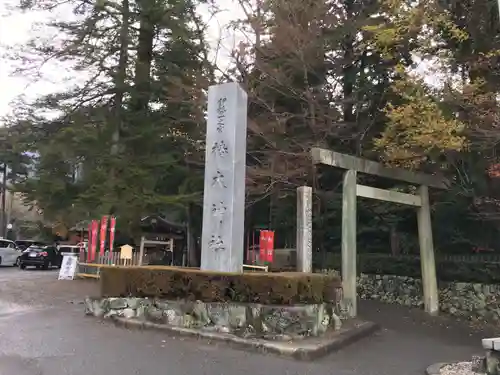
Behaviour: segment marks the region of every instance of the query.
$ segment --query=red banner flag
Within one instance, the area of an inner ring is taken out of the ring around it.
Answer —
[[[267,246],[268,242],[267,239],[267,235],[268,231],[266,230],[262,230],[260,231],[259,242],[259,263],[262,263],[266,261],[267,257]]]
[[[95,259],[97,244],[98,224],[98,220],[93,220],[92,223],[91,238],[90,255],[90,259],[89,259],[92,263]]]
[[[112,252],[114,247],[115,230],[116,224],[116,219],[115,217],[111,217],[110,220],[110,227],[109,242],[109,246],[110,252]]]
[[[267,234],[267,244],[266,248],[267,252],[266,261],[271,263],[273,262],[274,254],[274,231],[268,231]]]
[[[108,218],[107,216],[103,216],[101,220],[100,235],[100,255],[103,256],[104,256],[105,252],[105,243],[107,235],[107,226]]]
[[[274,231],[266,230],[260,230],[259,247],[259,259],[260,263],[272,262],[274,257]]]

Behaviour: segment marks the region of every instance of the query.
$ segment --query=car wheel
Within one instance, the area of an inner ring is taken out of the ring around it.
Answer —
[[[19,265],[19,267],[21,270],[25,270],[26,269],[26,265],[22,263]]]
[[[15,264],[13,265],[19,267],[20,263],[20,258],[19,256],[16,260]]]

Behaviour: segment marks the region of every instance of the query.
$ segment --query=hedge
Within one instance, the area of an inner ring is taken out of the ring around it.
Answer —
[[[448,260],[436,258],[436,266],[437,278],[442,281],[463,282],[468,282],[488,284],[500,284],[500,263],[490,262],[475,262]],[[420,258],[415,256],[392,256],[384,254],[360,254],[357,258],[357,273],[406,276],[417,278],[421,278],[421,267]],[[322,265],[321,268],[326,269],[330,269],[341,270],[341,254],[332,254],[328,259],[327,264]]]
[[[211,272],[179,267],[125,267],[110,266],[101,268],[100,279],[101,297],[144,297],[191,301],[198,300],[205,302],[232,302],[289,305],[294,304],[329,303],[335,303],[340,297],[341,281],[334,275],[298,273],[233,273]]]

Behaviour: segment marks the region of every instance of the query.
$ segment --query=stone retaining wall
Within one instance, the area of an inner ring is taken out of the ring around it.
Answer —
[[[331,305],[321,304],[311,305],[275,306],[252,304],[214,303],[156,300],[145,298],[87,298],[85,302],[86,314],[107,318],[118,317],[164,324],[172,326],[235,334],[242,337],[253,337],[277,340],[288,340],[312,336],[318,336],[325,333],[327,329],[337,330],[341,328],[341,313],[337,312],[338,308]]]
[[[500,285],[489,285],[474,283],[453,282],[455,283],[439,283],[439,292],[440,310],[453,315],[471,319],[476,319],[485,320],[493,323],[500,321]],[[372,275],[362,274],[358,279],[358,291],[360,298],[378,300],[389,303],[395,303],[410,306],[419,307],[423,306],[422,293],[422,280],[409,277],[389,275]]]

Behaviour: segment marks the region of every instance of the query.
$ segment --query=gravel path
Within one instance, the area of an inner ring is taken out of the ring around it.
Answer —
[[[384,327],[380,332],[329,356],[311,363],[305,363],[231,349],[226,346],[192,339],[170,337],[161,332],[143,331],[129,331],[83,316],[83,307],[80,303],[83,296],[96,293],[97,285],[94,281],[57,281],[57,271],[23,271],[0,267],[0,375],[85,375],[91,374],[124,375],[134,374],[203,375],[267,375],[271,374],[302,375],[422,375],[426,367],[433,363],[467,361],[474,354],[482,353],[480,338],[494,335],[498,329],[479,325],[471,326],[466,322],[457,322],[446,317],[430,318],[421,311],[369,301],[361,301],[358,308],[363,318],[377,322]]]
[[[452,364],[451,364],[444,366],[440,369],[440,374],[443,375],[474,375],[478,374],[477,372],[473,371],[473,369],[472,362],[460,362]]]

